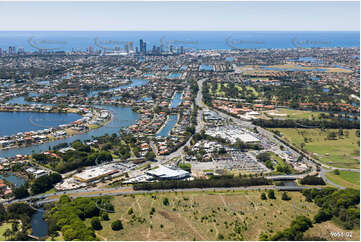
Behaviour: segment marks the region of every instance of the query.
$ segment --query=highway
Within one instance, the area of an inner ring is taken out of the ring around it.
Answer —
[[[251,122],[241,120],[237,118],[233,117],[218,110],[211,109],[219,114],[223,118],[232,120],[232,121],[241,126],[247,128],[252,129],[255,127],[257,127],[258,132],[272,141],[278,144],[278,145],[282,145],[288,149],[301,154],[305,157],[315,165],[320,165],[321,169],[320,176],[328,183],[340,189],[344,189],[345,188],[332,182],[324,175],[329,171],[337,169],[347,171],[360,172],[360,169],[339,168],[331,167],[327,165],[321,163],[306,153],[298,149],[296,151],[292,148],[284,143],[280,142],[279,140],[275,138],[273,133],[261,127],[253,125]],[[203,84],[206,79],[202,79],[197,82],[199,87],[199,91],[196,100],[196,104],[202,108],[209,109],[209,107],[204,104],[202,100],[203,100],[202,93],[202,88]],[[283,177],[292,177],[301,178],[315,171],[314,169],[309,172],[299,175],[283,175]],[[287,143],[283,138],[282,140]],[[270,178],[272,177],[267,177]]]
[[[213,188],[201,189],[197,188],[189,189],[165,190],[137,191],[125,191],[128,190],[132,190],[128,187],[104,188],[82,188],[74,190],[50,193],[51,194],[42,194],[22,199],[17,199],[3,203],[4,205],[19,202],[26,202],[32,199],[40,199],[39,204],[54,201],[55,201],[59,198],[52,198],[52,197],[66,194],[72,197],[92,197],[106,195],[120,195],[139,194],[160,192],[185,191],[210,191],[217,190],[215,191],[230,190],[247,190],[270,189],[291,189],[293,188],[297,190],[312,188],[312,186],[302,187],[303,186],[291,187],[286,187],[269,186],[265,187],[249,187],[227,188]],[[274,138],[274,134],[258,126],[253,125],[251,122],[241,120],[214,109],[211,110],[215,111],[223,118],[232,120],[235,123],[243,127],[251,129],[257,126],[257,129],[261,134],[279,145],[282,145],[293,151],[293,149],[278,140]],[[202,108],[198,113],[197,120],[196,132],[200,132],[204,127],[204,123],[202,119],[202,113],[204,109],[208,109],[210,108],[203,103],[202,86],[206,79],[202,79],[198,81],[199,90],[195,100],[195,104]],[[320,175],[326,182],[340,189],[344,189],[344,187],[338,185],[328,180],[325,174],[331,170],[337,169],[341,170],[361,172],[357,169],[336,168],[321,164],[322,166],[321,168]],[[159,161],[154,163],[155,165],[163,164],[176,157],[182,156],[182,153],[185,145],[189,145],[192,138],[192,136],[187,142],[176,151],[167,156],[159,157]],[[295,175],[267,176],[266,179],[279,179],[283,178],[296,179],[302,178],[314,171],[314,170],[307,173]],[[320,164],[320,163],[315,160],[307,154],[298,150],[301,153],[311,161],[316,164]],[[316,185],[315,188],[319,188]]]

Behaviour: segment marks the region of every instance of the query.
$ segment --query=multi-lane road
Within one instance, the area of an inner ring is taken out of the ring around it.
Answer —
[[[308,186],[306,187],[299,186],[295,187],[287,187],[267,186],[263,187],[248,187],[226,188],[208,188],[204,189],[196,188],[191,189],[161,190],[139,191],[134,191],[128,187],[104,188],[82,188],[70,191],[54,192],[55,193],[37,195],[22,199],[17,199],[3,203],[6,204],[4,205],[16,202],[28,202],[35,199],[39,204],[48,202],[57,201],[60,195],[66,194],[72,197],[92,197],[104,195],[121,195],[136,194],[162,192],[183,191],[210,191],[217,190],[215,191],[230,190],[249,190],[272,189],[291,189],[300,190],[313,187]],[[287,149],[294,150],[273,137],[274,134],[258,126],[253,125],[251,122],[241,120],[224,113],[217,110],[213,110],[216,112],[223,118],[231,120],[242,127],[252,129],[256,127],[259,132],[270,140],[280,145],[287,146]],[[208,109],[210,108],[203,103],[202,88],[203,84],[207,79],[202,79],[198,81],[199,90],[194,103],[202,109],[198,111],[197,120],[196,132],[200,132],[204,127],[204,123],[202,117],[203,109]],[[190,144],[191,138],[186,142],[187,143],[171,154],[160,159],[156,164],[163,164],[176,157],[181,156],[185,146]],[[330,167],[322,164],[320,175],[326,182],[340,189],[344,188],[328,180],[325,174],[331,170],[336,168]],[[301,178],[308,174],[307,173],[299,175],[282,175],[283,178]],[[302,153],[303,155],[316,164],[320,164],[307,154],[306,154],[301,151],[297,151]],[[356,169],[337,168],[341,170],[353,171],[360,172]],[[277,179],[277,176],[270,176],[269,179]]]

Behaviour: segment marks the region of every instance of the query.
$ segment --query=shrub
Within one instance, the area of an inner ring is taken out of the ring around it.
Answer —
[[[271,199],[276,199],[275,195],[274,190],[269,190],[268,193],[268,198]]]
[[[282,195],[282,198],[280,199],[284,200],[288,201],[286,200],[291,200],[291,199],[287,194],[285,191]]]
[[[133,208],[129,208],[128,213],[128,215],[130,215],[134,213]]]
[[[121,230],[122,228],[123,230],[123,225],[121,221],[122,220],[115,220],[111,225],[112,230],[117,231]]]
[[[301,179],[300,183],[303,185],[326,185],[326,184],[322,178],[321,177],[313,176],[307,176],[302,179]]]
[[[103,211],[101,213],[101,219],[105,221],[108,221],[109,220],[109,216],[107,212]]]
[[[166,196],[163,200],[163,205],[168,206],[169,204],[169,200]]]
[[[93,217],[91,220],[91,225],[94,230],[101,230],[102,228],[102,226],[98,217]]]
[[[263,192],[261,195],[261,199],[263,200],[267,200],[266,194]]]

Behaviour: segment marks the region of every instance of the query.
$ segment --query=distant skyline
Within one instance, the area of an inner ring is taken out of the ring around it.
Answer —
[[[359,1],[349,2],[324,2],[312,2],[308,1],[302,2],[172,2],[6,2],[0,1],[0,31],[22,30],[48,30],[59,31],[63,30],[84,31],[114,31],[119,30],[150,31],[154,30],[167,31],[182,31],[186,30],[195,31],[290,31],[360,31],[360,5]]]

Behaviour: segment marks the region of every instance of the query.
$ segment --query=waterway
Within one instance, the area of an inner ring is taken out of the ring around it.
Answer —
[[[6,103],[11,104],[25,105],[25,104],[29,105],[34,104],[38,104],[45,105],[54,106],[54,104],[44,103],[36,102],[32,102],[26,101],[24,96],[19,96],[21,97],[15,97],[11,99]],[[65,94],[56,94],[56,96],[65,96]],[[35,95],[28,95],[31,96],[37,96]]]
[[[168,119],[167,123],[162,129],[156,136],[161,136],[165,137],[170,135],[169,134],[170,132],[177,122],[177,115],[170,115],[169,119]]]
[[[1,175],[0,173],[0,179],[3,179],[14,185],[14,186],[18,188],[19,187],[25,184],[25,179],[19,176],[17,176],[11,173],[7,173],[6,175]]]
[[[81,118],[82,116],[78,114],[74,113],[57,113],[19,112],[0,112],[0,136],[7,136],[14,135],[20,132],[24,132],[40,130],[48,128],[55,127],[62,124],[67,124],[71,122],[75,121]]]
[[[170,106],[171,108],[175,108],[179,106],[181,104],[182,100],[182,94],[181,92],[177,92],[171,102]]]
[[[136,112],[132,111],[130,107],[116,106],[98,106],[96,107],[106,109],[112,112],[113,117],[111,121],[104,126],[97,129],[92,130],[86,133],[72,136],[66,138],[53,141],[38,145],[35,145],[27,147],[15,148],[17,149],[0,150],[0,157],[12,157],[18,155],[16,154],[27,155],[32,154],[32,152],[38,153],[43,152],[49,149],[49,146],[53,146],[65,142],[70,143],[76,140],[91,140],[93,135],[95,137],[107,134],[111,135],[114,133],[118,134],[120,129],[127,127],[135,123],[139,116]]]
[[[201,71],[214,71],[214,69],[213,65],[209,65],[201,64],[200,68],[198,69]]]
[[[103,90],[99,90],[91,91],[88,93],[88,97],[93,97],[97,96],[99,92],[106,92],[116,90],[118,90],[131,87],[137,87],[142,86],[148,83],[148,80],[140,79],[131,79],[131,83],[119,86],[119,87]]]
[[[167,78],[171,79],[175,79],[180,78],[182,74],[180,73],[173,73],[169,74]]]
[[[43,215],[45,211],[46,210],[40,209],[36,211],[36,212],[31,218],[31,219],[32,235],[36,236],[41,238],[42,237],[46,236],[48,233],[48,225],[44,219],[43,220]]]

